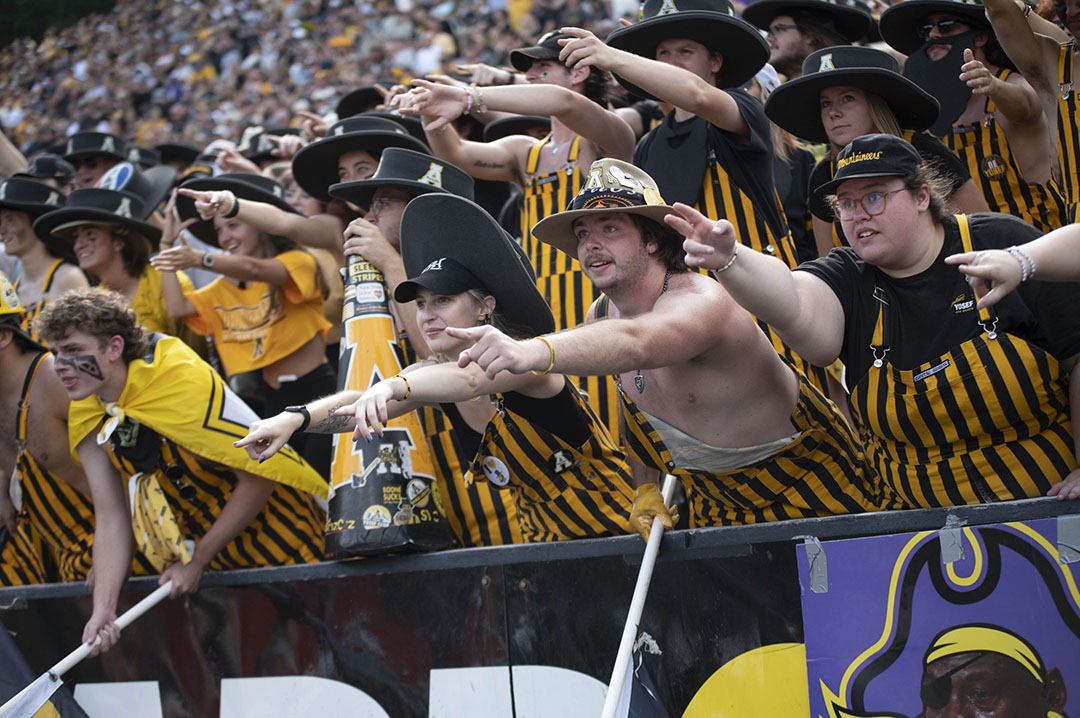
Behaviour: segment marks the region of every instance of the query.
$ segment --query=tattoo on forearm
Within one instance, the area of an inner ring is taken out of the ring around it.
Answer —
[[[351,429],[352,425],[353,417],[345,416],[334,416],[332,412],[344,406],[344,403],[339,403],[330,409],[326,418],[309,426],[307,430],[308,433],[340,433]]]
[[[480,167],[497,169],[501,169],[505,166],[501,163],[495,162],[481,161],[474,162],[476,167]]]
[[[94,355],[78,355],[72,358],[66,358],[56,357],[54,360],[54,365],[64,365],[69,366],[79,372],[85,373],[94,378],[99,380],[103,379],[103,375]]]

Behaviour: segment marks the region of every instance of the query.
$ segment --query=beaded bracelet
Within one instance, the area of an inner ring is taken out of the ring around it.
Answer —
[[[399,374],[392,378],[397,378],[402,380],[406,387],[406,391],[404,395],[398,401],[403,401],[409,398],[411,394],[411,387],[407,379],[403,375]]]
[[[738,244],[736,243],[733,248],[733,251],[731,256],[727,263],[722,267],[713,271],[717,274],[721,273],[729,269],[734,263],[737,257],[738,253]]]
[[[483,114],[487,112],[487,107],[483,97],[482,90],[479,86],[473,85],[476,97],[476,103],[475,110],[476,114]]]
[[[466,86],[464,90],[466,98],[465,102],[465,106],[462,115],[468,115],[471,113],[473,105],[473,97],[472,93],[471,86]]]
[[[555,363],[555,350],[550,340],[543,336],[538,336],[537,339],[543,342],[548,346],[550,353],[550,360],[546,369],[541,372],[531,370],[531,373],[537,376],[542,376],[550,373]]]
[[[1021,284],[1034,277],[1036,272],[1036,268],[1034,262],[1028,253],[1020,247],[1014,245],[1007,248],[1008,253],[1017,260],[1021,267],[1022,274],[1021,279]]]

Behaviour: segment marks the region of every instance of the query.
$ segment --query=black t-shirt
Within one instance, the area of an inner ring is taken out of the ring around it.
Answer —
[[[936,137],[925,133],[914,133],[910,141],[923,159],[935,166],[948,182],[950,196],[971,178],[966,165]],[[826,157],[817,163],[810,175],[808,186],[808,206],[812,214],[823,221],[835,224],[837,233],[846,246],[847,243],[841,225],[834,217],[831,207],[817,194],[816,189],[833,179],[833,162]]]
[[[774,175],[777,189],[793,240],[799,263],[818,257],[811,226],[806,194],[804,189],[809,182],[808,178],[814,166],[814,157],[808,150],[798,147],[792,149],[786,162],[774,157]]]
[[[886,361],[899,369],[909,370],[937,358],[981,333],[973,292],[962,273],[954,266],[943,263],[946,256],[963,251],[958,224],[952,217],[945,225],[944,243],[937,261],[926,271],[908,278],[893,278],[859,258],[851,247],[834,248],[827,256],[801,265],[795,271],[807,271],[825,281],[837,296],[845,312],[845,335],[840,357],[847,369],[847,387],[854,388],[874,361],[870,347],[879,307],[875,291],[889,303],[886,316],[891,325],[885,331],[892,336]],[[1025,283],[991,308],[998,319],[997,330],[1029,341],[1060,360],[1080,352],[1080,283],[1044,283],[1036,281]],[[969,215],[974,249],[1001,249],[1033,240],[1040,232],[1021,220],[1004,214],[982,213]]]
[[[782,235],[784,226],[776,200],[773,167],[771,128],[760,101],[742,90],[724,90],[736,103],[748,130],[746,137],[719,128],[698,117],[675,123],[674,112],[670,113],[661,124],[644,135],[639,142],[635,151],[634,162],[656,180],[662,197],[670,204],[677,200],[693,205],[701,199],[701,190],[709,161],[716,161],[731,177],[735,184],[749,196],[756,212],[766,220],[774,234]],[[665,137],[692,130],[702,131],[707,148],[684,146],[666,142]],[[670,185],[679,186],[679,190],[671,191]],[[693,198],[687,202],[688,192],[692,193]],[[694,125],[701,122],[704,128]]]

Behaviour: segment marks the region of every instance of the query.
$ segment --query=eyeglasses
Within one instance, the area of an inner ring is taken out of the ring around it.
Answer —
[[[859,205],[870,216],[876,216],[882,214],[886,207],[886,201],[888,196],[907,189],[902,187],[898,189],[885,192],[876,191],[867,194],[858,199],[847,198],[834,200],[831,206],[834,213],[842,220],[852,220]]]
[[[373,199],[370,205],[368,213],[374,217],[378,216],[389,207],[396,204],[407,204],[408,200],[403,199],[382,197],[380,198]]]
[[[945,18],[935,21],[928,21],[918,27],[917,31],[921,39],[927,40],[935,27],[937,28],[941,36],[947,36],[953,33],[957,25],[963,25],[967,28],[967,24],[956,18]]]
[[[772,37],[787,30],[798,29],[798,26],[793,24],[785,24],[779,23],[769,27],[767,31],[767,37]]]

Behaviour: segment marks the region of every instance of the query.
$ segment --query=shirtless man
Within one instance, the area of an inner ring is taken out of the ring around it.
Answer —
[[[663,217],[675,211],[663,203],[652,179],[637,167],[614,160],[600,160],[591,167],[587,184],[566,211],[545,220],[533,230],[539,239],[579,259],[586,274],[606,296],[590,308],[588,325],[535,339],[515,341],[490,326],[446,331],[475,343],[460,355],[460,365],[476,362],[490,377],[505,369],[515,373],[548,370],[582,375],[617,374],[621,388],[629,451],[633,458],[651,469],[680,476],[688,493],[691,526],[724,525],[872,510],[877,506],[855,438],[834,405],[777,354],[752,318],[715,281],[684,269],[680,236],[664,224]],[[662,504],[654,474],[638,482],[631,524],[645,535],[655,514],[670,528],[671,516]]]
[[[13,286],[0,273],[0,365],[5,368],[0,374],[0,526],[7,528],[11,540],[0,555],[0,586],[36,582],[72,581],[85,579],[90,566],[93,531],[93,510],[87,478],[73,460],[67,444],[68,396],[53,370],[53,356],[21,328],[22,308]],[[16,508],[10,493],[13,474],[20,488],[21,506]]]

